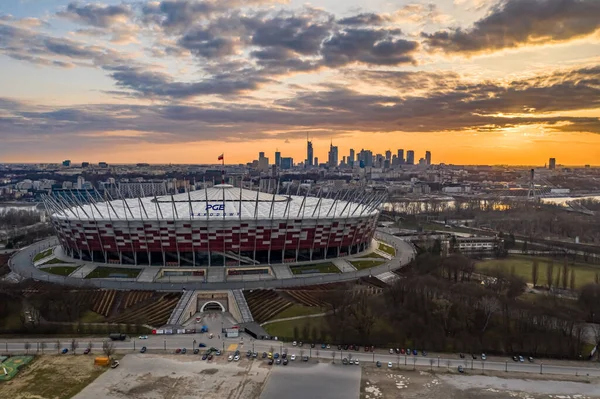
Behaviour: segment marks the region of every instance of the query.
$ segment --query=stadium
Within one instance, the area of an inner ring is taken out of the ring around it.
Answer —
[[[46,195],[44,203],[64,253],[72,258],[103,263],[160,266],[249,266],[264,264],[293,263],[335,258],[362,252],[370,246],[378,220],[380,207],[386,194],[347,191],[321,196],[271,194],[221,184],[208,188],[174,195],[106,198],[94,194],[84,199],[77,196],[56,198]]]

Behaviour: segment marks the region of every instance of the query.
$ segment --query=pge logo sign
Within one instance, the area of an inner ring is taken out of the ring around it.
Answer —
[[[212,210],[215,211],[224,211],[225,209],[224,204],[216,204],[214,205],[208,204],[205,210],[208,211]]]

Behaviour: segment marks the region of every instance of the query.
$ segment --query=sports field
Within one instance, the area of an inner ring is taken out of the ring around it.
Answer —
[[[0,364],[0,381],[8,381],[12,379],[19,372],[19,368],[29,363],[33,360],[33,356],[14,356],[6,359]]]

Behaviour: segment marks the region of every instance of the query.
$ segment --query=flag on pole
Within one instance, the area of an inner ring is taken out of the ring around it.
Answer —
[[[219,161],[224,159],[224,154],[222,154],[218,156],[218,159]]]

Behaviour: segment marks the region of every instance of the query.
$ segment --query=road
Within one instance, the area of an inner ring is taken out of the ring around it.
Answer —
[[[93,286],[100,288],[124,290],[145,290],[181,292],[183,289],[208,290],[256,289],[292,287],[351,281],[362,277],[373,276],[401,268],[410,262],[414,255],[414,247],[409,243],[386,233],[379,233],[389,238],[389,242],[397,248],[398,256],[382,265],[373,268],[338,274],[325,274],[321,276],[297,277],[285,279],[215,282],[186,281],[176,282],[151,282],[123,281],[119,279],[84,279],[55,275],[43,272],[33,266],[32,258],[44,249],[58,244],[56,237],[43,240],[24,248],[14,255],[9,262],[12,271],[25,278],[32,278],[40,281],[44,281],[67,285],[88,287]]]
[[[137,352],[144,345],[149,351],[159,353],[173,353],[175,349],[184,347],[190,350],[193,346],[194,341],[226,350],[232,345],[237,345],[239,350],[243,353],[250,349],[259,353],[272,351],[281,353],[283,349],[287,349],[288,354],[307,355],[313,359],[317,358],[331,361],[334,353],[336,363],[351,355],[353,359],[357,359],[362,363],[380,361],[386,365],[390,360],[395,368],[399,366],[434,368],[457,368],[460,364],[468,370],[474,370],[481,374],[482,369],[490,371],[499,371],[552,374],[561,375],[600,377],[600,368],[597,363],[586,361],[537,360],[533,363],[518,363],[504,357],[489,357],[486,361],[466,359],[460,359],[457,355],[443,354],[433,354],[414,356],[392,355],[380,349],[375,352],[329,350],[318,347],[311,349],[307,343],[302,348],[292,346],[292,344],[278,341],[258,341],[251,339],[247,336],[243,339],[229,339],[221,340],[216,338],[210,339],[204,334],[192,334],[188,335],[150,336],[145,340],[133,339],[125,341],[115,341],[115,347],[119,353]],[[0,353],[25,353],[23,339],[0,341]],[[78,353],[82,352],[89,342],[93,342],[92,353],[100,353],[104,338],[77,338],[79,345]],[[36,339],[29,342],[31,346],[30,353],[37,352],[39,342],[44,342],[48,345],[44,351],[48,353],[56,352],[56,339]],[[61,338],[59,348],[71,348],[70,339]]]

